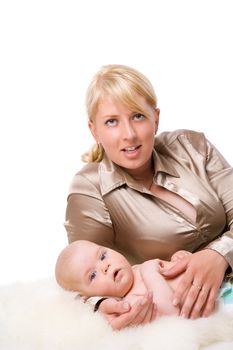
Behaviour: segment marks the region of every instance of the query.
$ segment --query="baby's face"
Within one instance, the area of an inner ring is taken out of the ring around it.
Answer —
[[[78,241],[77,250],[73,256],[72,261],[72,275],[78,290],[85,296],[107,295],[108,296],[123,297],[130,289],[133,283],[133,272],[129,263],[124,256],[117,252],[108,248],[103,247],[87,241]]]

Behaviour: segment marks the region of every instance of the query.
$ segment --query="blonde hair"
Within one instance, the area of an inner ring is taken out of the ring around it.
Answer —
[[[120,102],[133,111],[139,113],[145,113],[135,98],[135,93],[145,98],[148,103],[155,108],[157,107],[157,98],[151,83],[144,75],[135,69],[124,65],[107,65],[102,67],[92,79],[86,93],[86,107],[89,121],[94,122],[99,103],[105,96],[109,96],[113,99]],[[82,157],[83,162],[100,162],[103,158],[104,154],[104,150],[101,144],[97,144],[92,147],[90,151],[85,153]]]

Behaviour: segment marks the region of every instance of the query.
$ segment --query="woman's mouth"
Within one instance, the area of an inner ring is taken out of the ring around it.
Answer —
[[[126,147],[123,149],[121,150],[123,151],[127,153],[127,154],[131,154],[136,152],[141,146],[141,145],[137,146],[134,146]]]

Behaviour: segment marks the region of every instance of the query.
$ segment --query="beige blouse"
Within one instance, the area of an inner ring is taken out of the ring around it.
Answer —
[[[192,222],[185,214],[163,200],[158,198],[146,188],[138,183],[118,166],[105,157],[100,163],[91,163],[84,166],[76,175],[71,184],[67,207],[65,225],[68,235],[69,243],[78,239],[87,239],[118,250],[128,257],[132,264],[139,263],[151,258],[169,259],[174,252],[180,249],[184,249],[193,252],[206,247],[216,250],[225,257],[232,268],[233,264],[233,169],[216,149],[205,137],[203,133],[186,130],[178,130],[173,132],[165,132],[155,137],[155,144],[153,152],[154,166],[154,183],[167,189],[181,196],[193,205],[196,210],[196,222]]]

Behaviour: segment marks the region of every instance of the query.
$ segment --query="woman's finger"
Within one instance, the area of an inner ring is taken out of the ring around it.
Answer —
[[[147,313],[149,310],[148,323],[152,316],[154,312],[150,313],[150,305],[152,304],[152,300],[151,295],[147,295],[140,299],[132,306],[131,307],[130,311],[126,313],[118,315],[108,315],[107,319],[110,324],[114,330],[119,330],[128,326],[135,326],[146,323],[147,317]]]
[[[194,283],[193,283],[188,291],[184,302],[181,308],[181,309],[180,313],[182,317],[186,318],[190,316],[192,309],[195,303],[201,290],[201,288],[200,284]],[[203,305],[202,303],[201,307]]]
[[[130,324],[136,326],[136,325],[145,324],[145,323],[150,321],[153,304],[152,295],[151,293],[144,295],[142,299],[138,301],[132,306],[131,305],[132,310],[132,314],[133,318],[131,320]]]
[[[130,311],[130,306],[128,302],[121,300],[117,300],[113,298],[108,298],[102,302],[99,307],[99,311],[105,315],[116,314],[123,314]]]
[[[187,296],[192,286],[192,282],[193,278],[192,274],[186,271],[183,276],[175,291],[174,290],[173,301],[173,305],[178,306],[176,305],[180,305],[182,308],[182,303],[184,302],[184,298],[187,298]]]
[[[213,311],[215,307],[218,291],[218,289],[213,288],[209,293],[207,301],[202,311],[202,316],[204,317],[208,317]]]
[[[153,302],[153,297],[152,293],[150,293],[147,298],[145,303],[145,307],[141,309],[142,310],[138,313],[133,321],[134,326],[135,325],[137,324],[137,325],[149,323],[155,319],[157,315],[157,309],[156,305]],[[141,305],[143,304],[143,300],[142,299]]]
[[[186,271],[188,264],[189,259],[188,257],[184,257],[182,260],[178,260],[174,266],[168,269],[161,269],[161,273],[164,277],[169,278],[167,279],[173,278],[179,275],[183,272]]]
[[[151,322],[157,318],[158,312],[157,306],[154,302],[153,304],[153,308],[151,318],[149,322]]]
[[[191,319],[195,319],[201,316],[201,315],[203,308],[208,300],[209,292],[209,291],[204,285],[200,290],[198,296],[191,312],[190,317]]]

